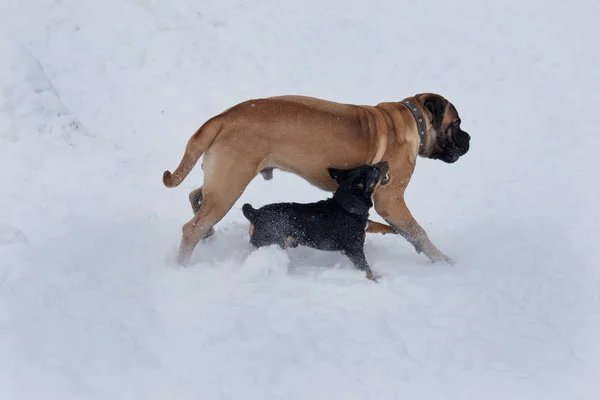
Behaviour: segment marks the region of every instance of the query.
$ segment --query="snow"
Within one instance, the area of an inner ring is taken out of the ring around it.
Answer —
[[[495,2],[323,1],[285,2],[193,1],[5,1],[0,4],[0,384],[1,399],[487,399],[593,399],[600,390],[600,315],[598,147],[600,64],[599,5],[594,1],[557,2],[504,0]],[[360,105],[395,100],[426,90],[441,93],[455,104],[472,139],[470,152],[454,165],[420,159],[407,192],[407,204],[436,245],[457,261],[456,266],[432,265],[401,237],[369,235],[365,254],[381,282],[368,282],[343,256],[306,249],[251,251],[241,205],[248,201],[256,207],[276,201],[315,201],[329,196],[296,177],[276,170],[272,182],[256,178],[217,229],[217,235],[196,249],[190,269],[173,264],[183,224],[192,216],[186,193],[202,183],[202,170],[196,169],[178,189],[166,189],[161,182],[162,171],[176,167],[190,134],[209,117],[247,98],[297,93]]]

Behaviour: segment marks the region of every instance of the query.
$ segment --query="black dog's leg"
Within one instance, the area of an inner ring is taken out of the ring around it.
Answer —
[[[364,252],[362,248],[356,249],[350,251],[346,251],[345,253],[356,267],[357,268],[362,271],[366,271],[366,278],[374,281],[377,282],[377,281],[370,267],[367,262]]]
[[[285,249],[290,248],[294,248],[298,246],[298,244],[294,237],[290,236],[289,236],[282,238],[279,242],[279,244],[280,248]]]

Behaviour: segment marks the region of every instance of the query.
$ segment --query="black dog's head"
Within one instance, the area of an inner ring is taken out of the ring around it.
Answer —
[[[470,135],[461,129],[461,120],[455,107],[447,100],[438,94],[428,93],[419,94],[414,97],[423,107],[424,110],[429,113],[430,126],[428,126],[426,143],[425,147],[420,154],[425,157],[432,159],[438,159],[448,163],[453,163],[468,152],[469,149]]]
[[[355,168],[343,170],[341,169],[329,168],[328,171],[331,177],[336,180],[339,186],[334,195],[334,197],[343,208],[352,213],[359,214],[366,214],[373,205],[372,200],[372,196],[374,192],[379,186],[387,184],[390,180],[389,171],[389,165],[386,160],[377,164],[371,165],[363,165]]]

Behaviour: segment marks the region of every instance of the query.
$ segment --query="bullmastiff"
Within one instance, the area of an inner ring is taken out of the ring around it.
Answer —
[[[329,176],[328,168],[347,169],[366,164],[375,164],[383,160],[389,162],[390,182],[373,193],[374,209],[389,225],[369,221],[367,233],[398,233],[410,242],[418,253],[422,252],[433,262],[454,262],[433,244],[424,230],[412,216],[404,200],[404,193],[415,168],[417,156],[454,163],[469,150],[470,135],[461,129],[461,120],[455,107],[441,95],[430,93],[421,93],[398,102],[382,102],[375,106],[346,104],[302,96],[280,96],[246,101],[232,107],[206,121],[189,139],[182,160],[173,173],[165,170],[162,181],[166,187],[176,187],[184,180],[203,154],[204,181],[202,186],[190,192],[189,197],[194,215],[183,227],[177,263],[184,265],[189,263],[193,250],[200,240],[214,233],[213,227],[224,217],[241,195],[251,180],[259,173],[266,179],[271,179],[274,168],[284,170],[300,176],[313,185],[325,191],[334,192],[339,184]]]

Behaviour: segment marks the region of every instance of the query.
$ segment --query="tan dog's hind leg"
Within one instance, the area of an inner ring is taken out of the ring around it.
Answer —
[[[400,234],[413,245],[418,253],[422,252],[433,262],[444,262],[452,264],[453,260],[440,251],[431,241],[424,230],[413,217],[407,207],[403,197],[394,193],[394,188],[389,187],[379,189],[374,195],[375,204],[375,208],[378,214],[383,218]]]
[[[185,224],[182,229],[182,237],[177,262],[184,265],[189,263],[193,251],[199,241],[207,235],[210,231],[226,214],[241,195],[246,187],[255,176],[259,162],[243,165],[234,157],[216,156],[205,156],[205,181],[201,191],[202,195],[202,200],[198,211],[190,221]],[[197,196],[199,188],[189,194],[191,199],[193,193]]]

